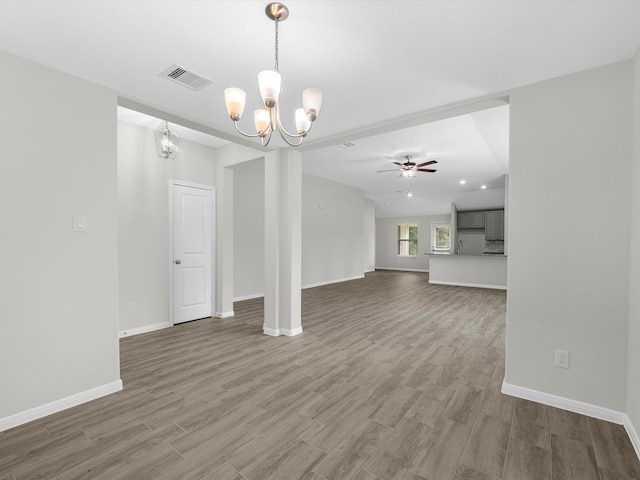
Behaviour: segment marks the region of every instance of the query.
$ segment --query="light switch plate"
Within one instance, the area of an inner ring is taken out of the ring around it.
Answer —
[[[73,231],[76,232],[86,232],[87,230],[87,216],[85,215],[74,215],[73,220]]]

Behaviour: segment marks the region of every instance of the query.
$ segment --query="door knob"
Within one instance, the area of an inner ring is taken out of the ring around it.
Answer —
[[[177,259],[179,260],[175,260],[175,264],[179,265],[180,263],[181,265],[181,260]]]

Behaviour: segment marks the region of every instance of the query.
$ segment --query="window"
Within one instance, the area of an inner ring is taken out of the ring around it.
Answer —
[[[418,229],[417,225],[398,225],[398,256],[417,256],[418,252],[418,235],[417,231]]]
[[[451,245],[450,232],[450,223],[431,223],[431,242],[433,251],[445,251],[450,250]]]

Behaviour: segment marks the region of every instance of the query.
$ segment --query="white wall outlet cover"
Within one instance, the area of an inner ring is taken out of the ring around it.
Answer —
[[[86,232],[87,230],[87,216],[85,215],[74,215],[73,220],[73,231],[76,232]]]
[[[556,367],[565,368],[567,369],[570,368],[570,352],[562,350],[556,349],[555,352],[555,363],[554,363]]]

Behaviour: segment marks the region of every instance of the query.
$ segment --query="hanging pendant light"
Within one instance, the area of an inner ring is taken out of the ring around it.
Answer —
[[[281,76],[279,72],[278,57],[278,24],[289,16],[288,8],[280,3],[270,3],[265,10],[266,16],[275,22],[275,57],[274,70],[266,70],[259,73],[258,78],[259,89],[265,108],[259,109],[254,112],[254,122],[257,134],[247,134],[239,128],[238,123],[243,114],[246,103],[246,93],[241,89],[233,87],[225,89],[225,102],[228,113],[237,131],[247,137],[259,137],[263,146],[269,145],[272,133],[277,130],[285,142],[291,146],[299,146],[309,132],[319,113],[322,103],[323,95],[320,89],[312,87],[306,88],[303,92],[303,107],[296,110],[294,116],[296,128],[296,133],[289,133],[281,123],[279,108],[279,96],[281,89]]]
[[[169,124],[166,122],[164,131],[155,131],[156,147],[159,156],[166,159],[172,158],[171,159],[175,158],[178,148],[178,140],[179,138],[177,134],[169,129]]]

